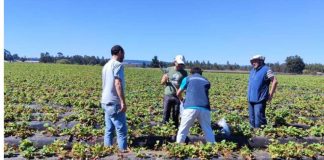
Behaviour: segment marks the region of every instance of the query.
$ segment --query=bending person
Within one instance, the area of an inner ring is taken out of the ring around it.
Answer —
[[[182,100],[182,94],[185,89],[186,91],[186,96],[184,104],[184,109],[181,116],[181,120],[179,129],[177,134],[176,143],[184,143],[187,135],[189,132],[190,127],[194,124],[195,119],[197,119],[204,133],[206,141],[213,143],[215,142],[215,137],[213,131],[211,127],[211,120],[210,107],[209,96],[210,82],[206,78],[202,76],[202,71],[199,67],[195,67],[190,70],[191,75],[185,78],[182,82],[180,88],[177,93],[178,98]]]

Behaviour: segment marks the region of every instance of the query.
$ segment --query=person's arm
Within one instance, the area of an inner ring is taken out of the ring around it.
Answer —
[[[176,94],[180,101],[184,100],[183,99],[182,95],[183,91],[187,88],[187,77],[185,77],[182,81],[180,86],[179,89],[178,89]]]
[[[270,102],[272,99],[276,90],[278,82],[275,76],[274,75],[274,74],[270,68],[267,72],[267,78],[270,79],[271,83],[272,83],[271,85],[271,89],[270,89],[268,101]]]
[[[161,85],[165,85],[167,83],[168,79],[168,75],[166,74],[165,73],[162,77],[161,81]]]
[[[277,78],[274,76],[270,78],[271,80],[271,89],[269,95],[268,101],[271,101],[274,94],[276,90],[278,83]]]
[[[120,111],[122,112],[126,112],[127,108],[125,100],[125,98],[123,90],[122,82],[120,78],[116,77],[114,81],[115,86],[117,93],[118,96],[121,104],[121,108]]]
[[[122,81],[124,68],[123,69],[123,65],[120,63],[121,64],[116,64],[116,66],[114,68],[114,83],[117,94],[119,98],[121,107],[119,111],[122,112],[126,112],[127,108],[125,100],[125,95],[124,88],[123,84],[124,85]]]
[[[183,91],[182,89],[178,89],[176,94],[180,101],[184,100],[183,99],[182,95]]]

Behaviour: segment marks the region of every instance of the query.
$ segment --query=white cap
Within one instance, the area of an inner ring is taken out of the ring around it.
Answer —
[[[177,62],[179,64],[185,64],[185,57],[182,55],[177,55],[175,58],[175,62]]]
[[[260,55],[257,55],[253,56],[251,59],[250,57],[250,61],[258,59],[261,60],[263,60],[264,62],[265,58],[265,57]]]

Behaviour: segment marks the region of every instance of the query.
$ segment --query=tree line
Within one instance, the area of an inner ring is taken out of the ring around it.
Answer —
[[[303,60],[300,56],[296,55],[294,56],[290,56],[286,58],[285,63],[280,64],[279,62],[275,63],[265,63],[275,72],[289,73],[300,74],[316,74],[316,72],[320,72],[324,73],[324,65],[322,64],[317,63],[313,64],[305,64]],[[209,63],[211,62],[209,61],[203,61],[201,62],[197,60],[193,61],[187,61],[186,66],[189,68],[193,66],[196,66],[206,70],[234,70],[247,71],[251,70],[252,66],[250,65],[241,65],[241,66],[235,63],[234,64],[230,64],[228,60],[226,64]],[[163,67],[170,66],[174,65],[172,63],[168,63],[161,61],[159,61],[157,56],[154,56],[151,62],[150,67],[157,68],[162,66]]]
[[[301,74],[303,73],[308,74],[316,74],[316,72],[320,72],[324,73],[324,65],[319,63],[311,64],[305,64],[303,60],[300,56],[296,55],[294,56],[290,56],[286,58],[285,63],[280,64],[279,62],[275,63],[267,63],[266,65],[270,66],[274,72],[279,72]],[[106,59],[103,57],[99,58],[98,56],[91,56],[83,55],[85,56],[78,55],[68,56],[64,56],[63,53],[59,52],[54,56],[50,55],[50,53],[46,52],[40,54],[39,63],[52,63],[69,64],[92,65],[99,65],[103,66],[110,59]],[[224,64],[211,63],[210,61],[200,61],[196,60],[194,61],[187,61],[186,66],[189,68],[193,66],[201,67],[202,69],[209,70],[233,70],[248,71],[251,69],[251,65],[241,65],[235,64],[237,63],[232,64],[228,61]],[[169,62],[164,62],[159,60],[157,56],[154,56],[150,64],[143,63],[140,67],[150,67],[155,68],[172,66],[173,64]],[[11,54],[9,50],[4,49],[4,60],[12,62],[13,61],[21,61],[23,62],[27,60],[34,60],[33,58],[19,57],[19,54]]]
[[[102,66],[110,59],[106,59],[103,57],[99,58],[98,56],[91,56],[83,55],[85,56],[78,55],[68,56],[64,56],[63,53],[59,52],[58,52],[56,56],[51,56],[50,53],[46,52],[45,53],[41,53],[40,56],[39,62],[42,63],[54,63],[67,64],[71,64],[90,65],[102,65]]]

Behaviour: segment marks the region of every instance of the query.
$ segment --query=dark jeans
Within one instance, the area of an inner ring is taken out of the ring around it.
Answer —
[[[256,103],[248,102],[249,114],[249,121],[252,128],[260,128],[262,124],[263,125],[266,125],[267,123],[267,121],[265,115],[266,101],[262,101],[264,102]]]
[[[164,105],[163,118],[163,123],[165,123],[169,121],[170,115],[172,111],[172,119],[177,129],[179,125],[179,120],[180,106],[180,102],[177,96],[169,95],[165,95],[164,98],[163,107]]]

